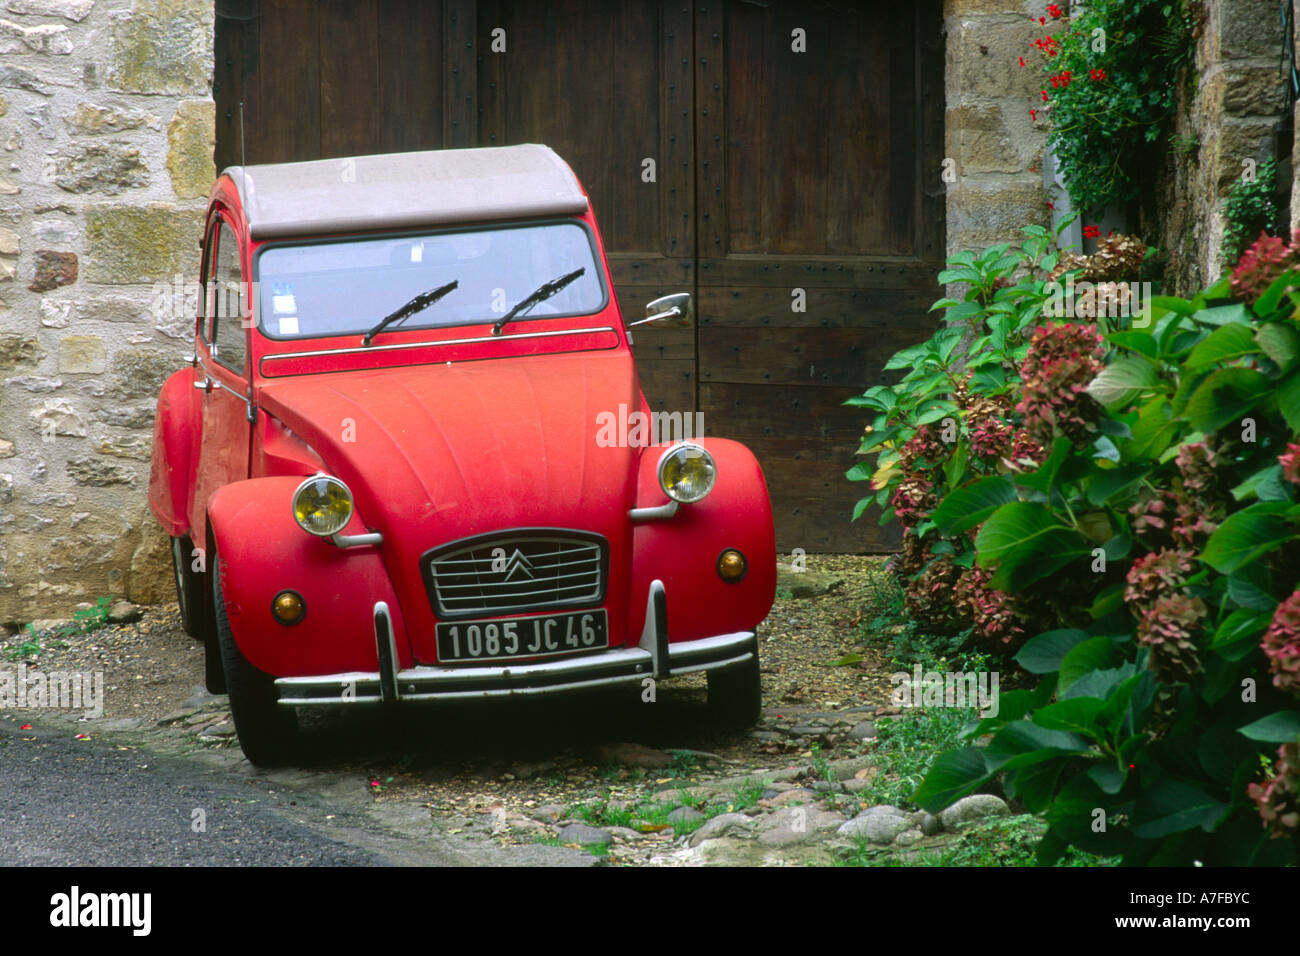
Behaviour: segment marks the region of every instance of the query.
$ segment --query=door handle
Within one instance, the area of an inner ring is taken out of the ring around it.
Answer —
[[[211,378],[206,376],[201,380],[194,381],[193,386],[196,389],[205,391],[210,393],[214,384]]]

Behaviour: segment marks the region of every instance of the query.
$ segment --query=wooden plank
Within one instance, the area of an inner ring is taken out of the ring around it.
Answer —
[[[756,335],[753,329],[741,327],[719,327],[702,330],[699,339],[699,374],[701,383],[744,383],[756,385],[787,385],[807,389],[810,402],[830,400],[829,396],[811,390],[828,387],[860,391],[879,378],[879,372],[890,356],[915,339],[883,323],[874,335],[857,328],[810,329],[771,327]]]
[[[660,236],[658,250],[685,268],[690,287],[681,291],[694,291],[694,258],[697,248],[698,196],[696,135],[697,91],[693,61],[695,38],[693,4],[663,0],[659,16],[658,69],[661,77],[657,113],[660,117],[659,168]]]
[[[321,122],[319,12],[317,6],[307,0],[282,0],[278,2],[260,4],[258,73],[256,78],[258,114],[256,128],[249,121],[253,118],[246,115],[249,163],[285,162],[321,158]]]
[[[934,158],[943,156],[945,132],[945,78],[944,74],[945,44],[942,3],[937,0],[914,4],[916,21],[915,32],[917,53],[915,67],[918,78],[918,110],[921,114],[921,147],[917,156],[916,202],[922,230],[917,249],[923,259],[941,264],[946,256],[946,196],[940,166],[934,163]]]
[[[325,158],[371,154],[381,150],[382,138],[380,125],[378,11],[377,0],[320,0],[320,100],[323,121],[320,132],[321,156]]]
[[[380,152],[395,152],[439,148],[443,142],[443,76],[439,68],[443,49],[442,27],[444,16],[440,4],[431,4],[424,0],[386,0],[379,8],[378,33]]]
[[[475,0],[445,0],[443,7],[443,132],[442,143],[447,147],[469,147],[478,145],[478,108],[476,100],[479,63],[477,44],[488,47],[488,38],[478,36],[477,11]]]
[[[259,121],[256,102],[259,55],[259,4],[248,0],[241,4],[218,4],[215,21],[213,93],[215,104],[215,166],[218,172],[241,161],[240,121],[239,104],[244,101],[244,124],[250,137],[261,132],[264,124]],[[254,150],[261,150],[261,140],[253,139]],[[260,154],[255,152],[250,155],[250,160]]]
[[[788,288],[814,286],[880,288],[935,288],[935,263],[908,258],[862,257],[747,256],[730,256],[723,259],[704,258],[698,261],[699,281],[707,285],[784,285]]]
[[[805,386],[714,383],[702,381],[699,386],[700,408],[706,414],[706,426],[710,433],[745,439],[753,437],[783,437],[793,435],[856,441],[865,425],[861,409],[841,404],[844,400],[861,392],[856,388],[810,388]]]
[[[709,286],[701,289],[697,304],[697,313],[701,328],[725,327],[860,328],[875,334],[883,327],[898,328],[903,335],[917,341],[929,336],[939,325],[939,313],[928,312],[936,294],[912,289],[807,288],[803,298],[804,312],[792,311],[793,298],[787,288],[762,286],[716,287]]]
[[[762,58],[762,13],[750,5],[732,4],[729,9],[716,2],[696,7],[697,62],[696,67],[696,145],[699,161],[697,177],[699,253],[702,257],[721,258],[736,250],[763,252],[760,217],[761,171],[755,157],[763,156],[763,85],[739,85],[735,100],[731,99],[733,63]],[[747,195],[749,201],[737,204],[730,201],[735,194]]]
[[[893,252],[886,240],[890,223],[886,215],[891,195],[900,191],[900,183],[880,173],[887,168],[890,144],[899,133],[889,122],[890,77],[881,75],[882,65],[889,62],[888,50],[904,40],[886,23],[892,14],[882,9],[837,10],[836,25],[827,38],[829,62],[833,65],[827,80],[827,100],[835,106],[823,114],[830,144],[852,144],[850,148],[832,148],[827,164],[826,253],[841,256]],[[857,68],[842,68],[851,63]]]

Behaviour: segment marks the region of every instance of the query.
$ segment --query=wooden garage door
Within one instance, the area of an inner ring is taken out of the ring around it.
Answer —
[[[703,410],[707,432],[742,439],[759,454],[772,492],[780,547],[815,551],[883,550],[895,544],[870,515],[851,526],[847,517],[862,488],[845,482],[864,418],[841,402],[878,380],[885,356],[933,327],[926,314],[944,242],[940,185],[943,50],[938,0],[911,3],[654,2],[578,2],[367,0],[219,0],[216,38],[217,166],[240,161],[238,102],[245,102],[246,154],[250,163],[453,146],[546,142],[568,160],[588,190],[610,254],[617,294],[626,317],[640,317],[645,301],[667,292],[692,291],[697,295],[697,330],[638,330],[634,347],[648,399],[659,410]]]

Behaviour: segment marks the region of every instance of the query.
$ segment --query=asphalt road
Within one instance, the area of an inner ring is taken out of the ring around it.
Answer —
[[[70,734],[36,725],[24,732],[17,720],[0,719],[0,865],[159,865],[246,866],[269,865],[380,865],[390,862],[386,856],[341,842],[306,820],[333,812],[340,826],[349,826],[349,811],[324,810],[298,792],[284,793],[268,780],[230,775],[193,761],[155,755],[139,750],[119,750],[111,744],[77,740]]]

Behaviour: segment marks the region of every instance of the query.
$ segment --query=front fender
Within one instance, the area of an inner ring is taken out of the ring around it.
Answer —
[[[379,667],[373,621],[373,602],[384,600],[391,611],[401,667],[412,664],[401,607],[381,560],[378,546],[342,548],[306,533],[294,522],[290,505],[292,494],[305,476],[255,478],[223,486],[210,498],[208,520],[220,567],[226,609],[235,642],[252,665],[275,677],[297,677],[358,671],[374,672]],[[273,597],[283,589],[293,589],[304,598],[308,612],[303,619],[289,627],[278,622],[271,613]],[[348,534],[364,531],[359,518],[354,515]]]
[[[170,375],[161,388],[156,408],[148,499],[153,512],[169,535],[178,537],[190,534],[189,498],[201,427],[201,395],[193,386],[194,368],[184,368]]]
[[[749,448],[735,441],[717,438],[694,439],[714,456],[718,475],[713,491],[699,503],[679,506],[675,516],[635,526],[632,588],[628,634],[634,641],[645,623],[646,597],[652,580],[663,580],[666,593],[669,642],[673,642],[755,629],[772,608],[776,583],[776,556],[771,505],[761,467]],[[657,464],[665,446],[651,446],[643,451],[638,474],[638,507],[651,507],[668,501],[657,480]],[[739,582],[729,583],[717,576],[716,562],[723,549],[736,548],[746,556],[749,571]]]

